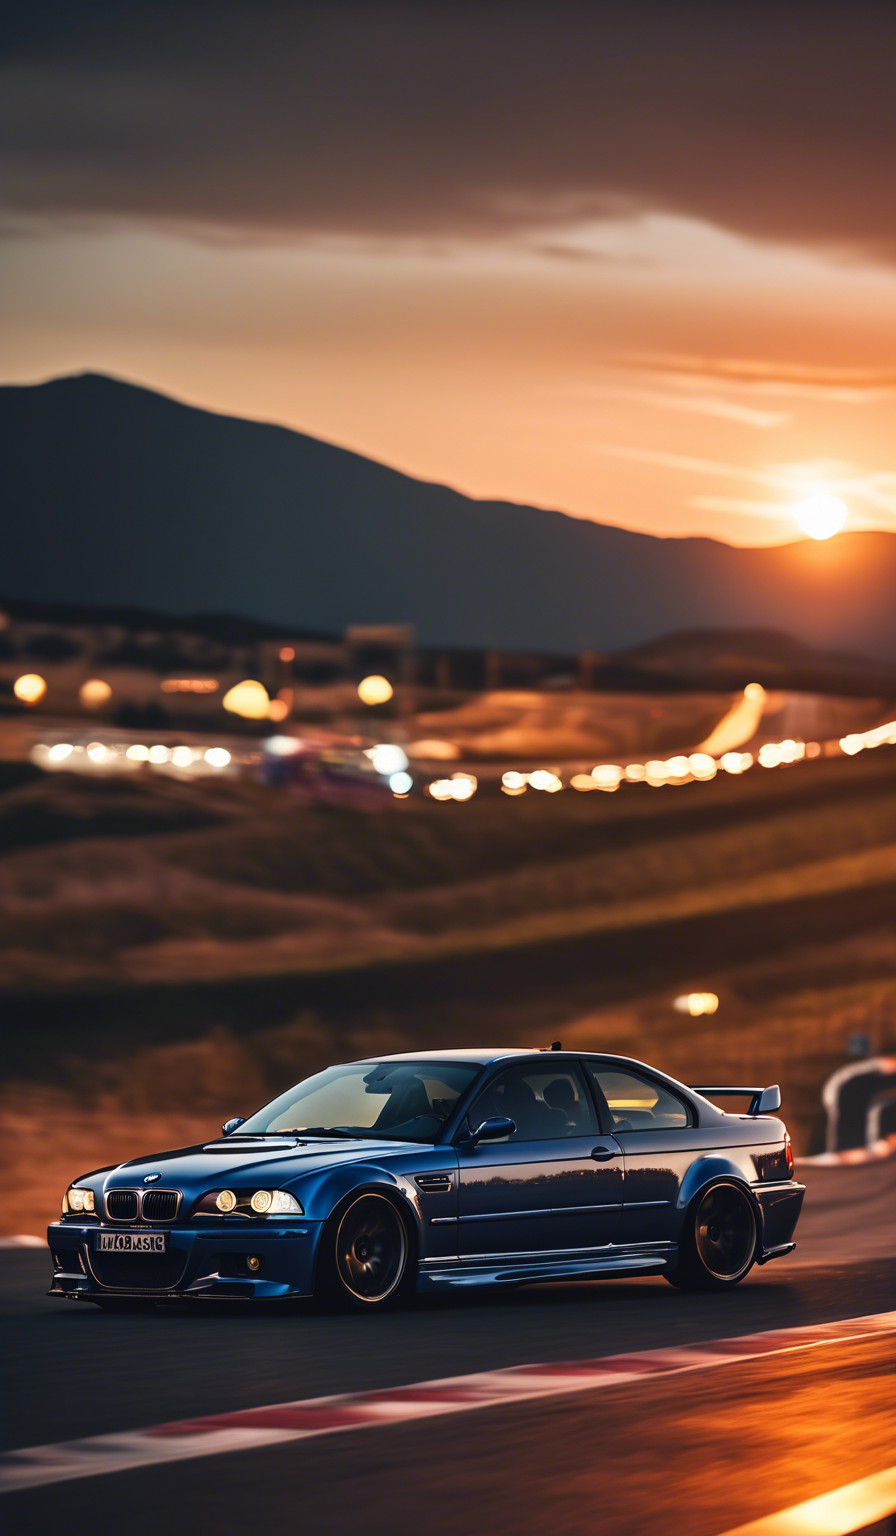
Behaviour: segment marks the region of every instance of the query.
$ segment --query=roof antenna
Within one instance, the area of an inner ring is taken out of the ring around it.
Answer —
[[[558,1040],[551,1043],[550,1050],[553,1051],[562,1051],[562,1043]]]

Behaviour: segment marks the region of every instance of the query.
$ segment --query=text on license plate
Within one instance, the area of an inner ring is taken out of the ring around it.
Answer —
[[[110,1251],[132,1253],[166,1253],[167,1233],[136,1233],[102,1232],[97,1235],[97,1250],[103,1252]]]

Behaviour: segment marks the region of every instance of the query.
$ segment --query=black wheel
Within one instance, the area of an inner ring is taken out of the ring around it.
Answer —
[[[382,1308],[395,1303],[407,1293],[412,1279],[411,1244],[407,1227],[400,1213],[390,1200],[378,1195],[366,1194],[358,1197],[339,1215],[324,1240],[329,1245],[324,1257],[321,1289],[329,1296],[359,1309]]]
[[[698,1290],[729,1289],[741,1281],[754,1263],[758,1234],[755,1212],[749,1196],[734,1183],[722,1183],[711,1186],[701,1194],[689,1215],[683,1232],[678,1267],[665,1275],[670,1283],[682,1289]]]

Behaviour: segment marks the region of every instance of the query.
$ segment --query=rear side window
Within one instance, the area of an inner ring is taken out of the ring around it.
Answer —
[[[611,1130],[653,1130],[671,1128],[685,1128],[694,1122],[689,1106],[677,1095],[652,1079],[625,1070],[588,1064],[599,1093],[605,1098],[609,1110]]]

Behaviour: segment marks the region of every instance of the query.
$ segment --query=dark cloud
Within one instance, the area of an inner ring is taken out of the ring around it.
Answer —
[[[548,232],[577,216],[640,208],[675,210],[757,236],[815,242],[877,253],[896,250],[893,150],[896,143],[896,8],[885,5],[753,0],[690,6],[674,0],[539,4],[388,3],[308,5],[249,0],[46,3],[34,0],[8,19],[0,93],[3,129],[0,173],[6,206],[19,229],[62,216],[148,218],[250,238],[334,233],[361,236],[488,237],[518,230]]]

